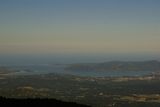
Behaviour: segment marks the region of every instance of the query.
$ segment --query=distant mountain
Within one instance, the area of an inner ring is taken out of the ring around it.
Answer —
[[[73,64],[67,67],[66,70],[75,71],[160,71],[160,62],[155,60],[150,60],[152,61],[115,61],[100,63],[89,63]]]

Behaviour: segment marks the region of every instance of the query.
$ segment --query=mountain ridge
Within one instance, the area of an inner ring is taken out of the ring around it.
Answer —
[[[160,62],[156,60],[150,60],[146,61],[112,61],[100,63],[88,63],[72,64],[70,66],[66,67],[66,70],[77,71],[160,71]]]

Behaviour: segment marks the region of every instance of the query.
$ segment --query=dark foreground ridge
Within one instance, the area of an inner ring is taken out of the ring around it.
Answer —
[[[54,107],[91,107],[86,105],[80,104],[79,104],[72,102],[64,102],[59,100],[53,99],[41,99],[37,98],[33,99],[28,98],[30,99],[22,99],[8,98],[0,97],[0,106],[9,106],[7,105],[16,106],[49,106],[47,105]]]

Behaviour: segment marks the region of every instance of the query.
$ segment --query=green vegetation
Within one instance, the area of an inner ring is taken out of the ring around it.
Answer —
[[[153,78],[148,80],[144,79],[140,79],[137,77],[124,77],[125,78],[131,78],[126,81],[115,81],[118,79],[123,79],[123,77],[116,77],[112,78],[102,77],[83,77],[68,75],[47,74],[45,75],[40,75],[12,76],[8,76],[4,79],[0,79],[0,96],[6,97],[9,98],[47,98],[52,99],[52,98],[64,101],[75,102],[82,104],[90,105],[94,107],[159,107],[160,105],[160,81],[159,77]]]
[[[8,69],[7,67],[0,67],[0,76],[3,75],[7,75],[8,74],[17,72],[18,71]]]

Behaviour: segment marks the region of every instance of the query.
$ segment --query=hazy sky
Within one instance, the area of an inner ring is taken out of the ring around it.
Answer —
[[[145,53],[152,54],[160,54],[160,0],[0,0],[0,54],[34,54],[39,53],[43,54],[73,53],[84,54],[97,53],[101,54],[110,53],[124,53],[141,54]]]

